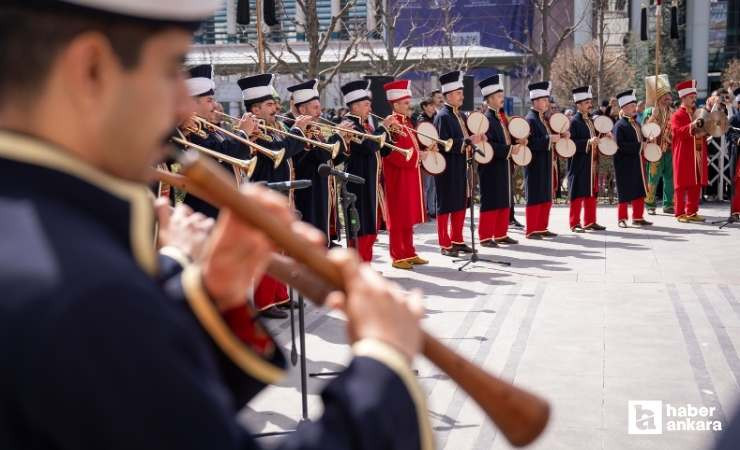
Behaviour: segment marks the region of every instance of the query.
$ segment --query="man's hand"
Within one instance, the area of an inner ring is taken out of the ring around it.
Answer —
[[[470,142],[475,145],[476,145],[484,141],[485,141],[485,135],[481,134],[475,134],[470,137]]]
[[[407,357],[409,363],[421,349],[422,337],[420,322],[424,310],[420,292],[403,293],[397,285],[383,278],[368,265],[360,263],[356,255],[346,250],[337,249],[330,252],[329,256],[341,270],[346,285],[346,295],[338,292],[332,293],[327,300],[327,305],[343,311],[348,319],[348,335],[352,343],[365,338],[377,339],[395,348]]]
[[[560,135],[558,134],[554,134],[550,135],[550,141],[553,143],[557,143],[560,139]]]
[[[596,146],[599,144],[600,140],[598,137],[593,137],[589,139],[588,144],[590,146]]]
[[[207,238],[214,224],[214,220],[199,213],[194,213],[188,205],[181,204],[172,209],[167,198],[158,198],[155,203],[159,226],[158,239],[158,249],[167,246],[176,247],[181,251],[192,261],[198,261],[202,256]]]
[[[256,116],[250,113],[245,113],[242,117],[238,124],[238,129],[243,130],[249,137],[253,134],[258,130]]]
[[[525,139],[516,139],[516,143],[520,145],[521,146],[527,146],[528,144],[528,139],[524,138]]]
[[[516,155],[520,152],[522,147],[521,144],[516,144],[512,146],[512,154]]]
[[[296,119],[294,123],[294,126],[299,128],[300,130],[305,132],[306,128],[312,120],[312,116],[303,115],[299,115]]]
[[[397,119],[394,115],[391,114],[384,118],[382,123],[385,128],[390,131],[395,130],[393,131],[400,129],[400,125]]]
[[[206,289],[212,297],[220,311],[224,311],[244,304],[250,287],[254,281],[263,275],[271,253],[276,249],[264,233],[239,220],[231,211],[222,208],[211,237],[208,242],[203,260],[203,281]],[[297,220],[288,206],[286,197],[259,186],[249,185],[242,190],[243,194],[249,198],[250,203],[264,214],[274,217],[305,241],[307,245],[321,246],[323,242],[323,234],[311,226]]]
[[[570,139],[570,131],[565,131],[565,132],[560,134],[560,136],[564,139]]]

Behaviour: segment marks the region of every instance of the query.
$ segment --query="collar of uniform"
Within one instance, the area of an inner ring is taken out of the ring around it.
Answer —
[[[500,113],[500,110],[497,109],[490,106],[487,106],[487,109],[493,112],[496,117],[498,117]]]
[[[446,108],[454,113],[458,113],[459,109],[458,107],[455,107],[447,103],[444,103],[444,105]]]
[[[145,185],[117,178],[103,172],[72,156],[52,144],[33,137],[0,129],[0,158],[55,171],[78,179],[83,182],[83,192],[74,193],[79,203],[85,196],[84,189],[98,190],[105,192],[121,201],[120,206],[128,211],[113,211],[119,205],[104,205],[88,209],[113,230],[119,230],[121,224],[112,222],[123,217],[129,217],[129,223],[123,234],[120,238],[127,242],[134,258],[142,269],[150,275],[157,274],[157,256],[153,245],[154,239],[154,218],[150,192]]]

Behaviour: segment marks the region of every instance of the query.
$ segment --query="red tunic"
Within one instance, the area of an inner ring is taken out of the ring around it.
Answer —
[[[708,183],[708,161],[706,137],[695,137],[691,129],[692,115],[683,105],[671,116],[671,125],[673,136],[672,146],[673,150],[674,182],[675,188],[680,189],[701,185],[705,187]]]
[[[387,224],[389,228],[409,228],[416,224],[424,222],[425,209],[423,203],[421,174],[419,166],[420,162],[419,146],[414,132],[406,131],[405,135],[394,133],[393,138],[395,146],[405,149],[413,149],[413,154],[408,163],[402,153],[393,151],[387,156],[383,158],[383,167],[385,194],[385,198],[387,206]],[[396,114],[399,123],[413,129],[413,125],[410,119]]]

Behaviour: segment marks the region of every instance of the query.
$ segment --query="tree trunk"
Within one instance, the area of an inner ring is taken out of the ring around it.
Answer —
[[[540,63],[542,80],[549,80],[551,62],[549,58],[548,37],[549,29],[548,25],[550,8],[548,0],[539,0],[539,9],[541,16],[542,33],[541,34],[541,45],[539,54],[542,56]]]
[[[605,27],[604,18],[605,14],[606,0],[598,0],[598,7],[599,8],[598,15],[598,63],[597,68],[596,91],[596,100],[599,101],[601,95],[604,73],[604,52],[605,48],[604,41]]]

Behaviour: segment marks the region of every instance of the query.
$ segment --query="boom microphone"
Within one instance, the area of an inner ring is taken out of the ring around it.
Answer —
[[[326,164],[321,164],[318,169],[319,174],[323,177],[333,176],[347,182],[358,184],[365,184],[365,179],[361,177],[341,171],[335,169]]]

